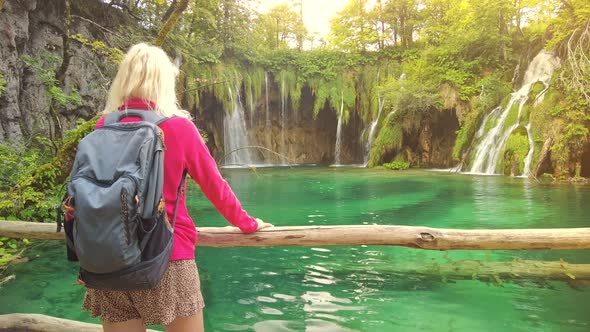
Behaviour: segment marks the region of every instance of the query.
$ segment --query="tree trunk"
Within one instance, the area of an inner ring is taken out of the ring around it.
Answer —
[[[80,322],[66,319],[58,318],[40,314],[26,314],[16,313],[14,314],[8,314],[0,315],[0,331],[17,331],[40,332],[98,332],[103,331],[102,325]],[[156,332],[153,330],[146,330],[150,332]]]
[[[573,250],[590,249],[590,228],[550,229],[508,229],[486,230],[441,229],[416,226],[372,226],[348,225],[346,226],[296,226],[274,227],[251,234],[243,234],[235,227],[200,227],[198,246],[219,247],[301,246],[381,245],[402,246],[419,249],[438,250]],[[0,221],[0,236],[33,239],[64,239],[64,232],[56,233],[56,224],[15,221]]]
[[[62,62],[55,75],[59,88],[64,89],[65,85],[65,75],[70,64],[71,56],[69,49],[69,41],[71,22],[71,15],[70,0],[64,0],[64,28],[61,34],[62,42]],[[63,129],[61,123],[59,111],[59,105],[53,97],[50,102],[49,111],[53,125],[52,140],[61,140],[63,137]]]
[[[177,0],[172,0],[172,2],[163,16],[161,20],[162,22],[166,22],[177,7]]]
[[[165,40],[170,32],[174,27],[188,6],[190,0],[179,0],[176,7],[172,13],[169,18],[159,32],[156,40],[153,44],[157,46],[162,46]]]

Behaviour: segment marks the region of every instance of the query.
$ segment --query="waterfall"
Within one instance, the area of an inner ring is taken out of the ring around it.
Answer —
[[[498,106],[484,117],[482,124],[478,130],[476,134],[475,139],[477,139],[484,135],[485,128],[490,118],[496,118],[498,117],[498,113],[502,110],[501,106]]]
[[[344,106],[343,92],[341,92],[342,98],[341,96],[341,101],[340,114],[338,119],[337,128],[336,138],[335,149],[335,165],[340,165],[341,163],[341,156],[342,134],[342,120],[343,116]]]
[[[378,100],[378,113],[376,118],[370,123],[369,128],[369,133],[364,148],[363,167],[367,167],[369,160],[370,156],[370,152],[376,131],[378,122],[383,109],[384,103],[384,98],[377,92]],[[377,84],[381,83],[380,82],[380,68],[377,73]],[[405,74],[402,72],[403,78],[400,75],[400,80],[405,79]],[[361,137],[364,137],[364,129]]]
[[[254,126],[255,109],[254,106],[254,93],[252,85],[250,87],[250,96],[251,96],[249,100],[250,104],[250,128],[253,128]]]
[[[504,109],[495,109],[492,113],[502,112],[498,119],[496,126],[489,131],[482,139],[477,147],[474,162],[470,172],[481,174],[495,174],[497,164],[499,160],[505,144],[514,130],[520,126],[520,119],[523,107],[527,101],[530,90],[534,83],[541,81],[546,87],[536,98],[541,98],[547,88],[553,72],[559,65],[559,60],[550,53],[541,51],[531,62],[525,73],[522,87],[517,91],[511,94],[511,98],[507,105]],[[506,120],[513,105],[518,105],[518,113],[516,123],[507,129],[504,128]],[[487,116],[484,122],[477,133],[483,135],[488,118]],[[529,134],[529,138],[530,148],[529,152],[531,160],[534,146],[531,142],[533,137]],[[524,170],[528,175],[528,170]],[[528,163],[530,168],[530,159]]]
[[[281,145],[280,152],[282,156],[282,164],[286,164],[285,159],[287,155],[287,151],[285,134],[286,120],[286,103],[285,88],[285,84],[284,77],[281,81],[281,141]]]
[[[532,159],[534,152],[534,142],[533,137],[531,131],[531,125],[530,120],[529,122],[525,127],[527,131],[529,147],[529,150],[526,157],[524,161],[524,165],[523,172],[522,176],[527,178],[530,172],[530,167],[532,160]]]
[[[265,74],[265,126],[264,126],[266,134],[265,136],[266,148],[273,150],[272,141],[272,129],[270,115],[269,87],[268,80],[268,72],[265,71],[264,76]],[[265,163],[271,165],[272,158],[267,158],[265,154]]]
[[[265,91],[266,111],[266,127],[267,131],[271,131],[270,114],[269,94],[268,79],[268,72],[265,72]]]
[[[224,153],[226,154],[224,164],[227,165],[253,165],[253,160],[250,149],[241,149],[248,146],[249,146],[248,134],[247,134],[244,110],[240,96],[239,87],[236,87],[235,94],[235,98],[231,87],[228,87],[230,98],[234,106],[232,112],[225,114],[224,121]]]
[[[369,161],[371,148],[374,138],[380,116],[383,109],[384,103],[384,98],[380,96],[378,98],[378,114],[376,118],[372,121],[369,128],[369,132],[366,145],[365,144],[364,164],[365,168],[367,166]]]

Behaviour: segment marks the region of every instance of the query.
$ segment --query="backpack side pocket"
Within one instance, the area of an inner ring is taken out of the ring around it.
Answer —
[[[74,201],[72,196],[66,194],[63,200],[61,207],[60,206],[63,217],[66,246],[67,261],[79,261],[75,251],[75,246],[74,242],[73,229],[75,220],[74,217]]]

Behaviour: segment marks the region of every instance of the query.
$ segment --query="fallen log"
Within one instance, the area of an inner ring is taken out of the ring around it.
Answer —
[[[504,280],[535,279],[570,281],[586,281],[590,280],[590,264],[573,264],[563,261],[538,261],[515,259],[516,260],[505,262],[492,262],[476,260],[464,260],[441,263],[427,263],[418,265],[414,264],[394,264],[388,267],[380,268],[378,272],[384,272],[398,274],[407,274],[438,278],[446,280],[463,280],[470,279],[474,280],[491,281],[500,283]],[[359,266],[359,269],[366,269],[366,266]]]
[[[379,245],[402,246],[414,248],[434,250],[571,250],[590,249],[590,228],[531,229],[464,230],[460,229],[443,229],[415,226],[363,225],[345,225],[341,226],[289,226],[268,228],[252,234],[243,234],[235,227],[199,227],[199,239],[196,245],[212,247],[251,247],[274,246],[331,246],[354,245]],[[56,224],[15,221],[0,221],[0,236],[18,238],[55,240],[64,239],[64,232],[56,233]]]
[[[26,314],[17,313],[13,314],[8,314],[0,315],[0,331],[17,331],[40,332],[102,332],[103,330],[101,325],[81,322],[39,314]],[[155,330],[146,330],[150,332],[155,332]]]

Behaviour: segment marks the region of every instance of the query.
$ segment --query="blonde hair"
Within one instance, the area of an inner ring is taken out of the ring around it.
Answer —
[[[171,116],[175,115],[187,118],[190,118],[190,114],[179,108],[175,91],[175,79],[179,72],[178,68],[172,63],[167,55],[161,48],[144,43],[140,43],[131,47],[120,64],[115,78],[111,85],[107,101],[103,113],[109,113],[115,111],[126,100],[130,98],[138,98],[155,103],[156,107],[155,111],[165,116]]]

